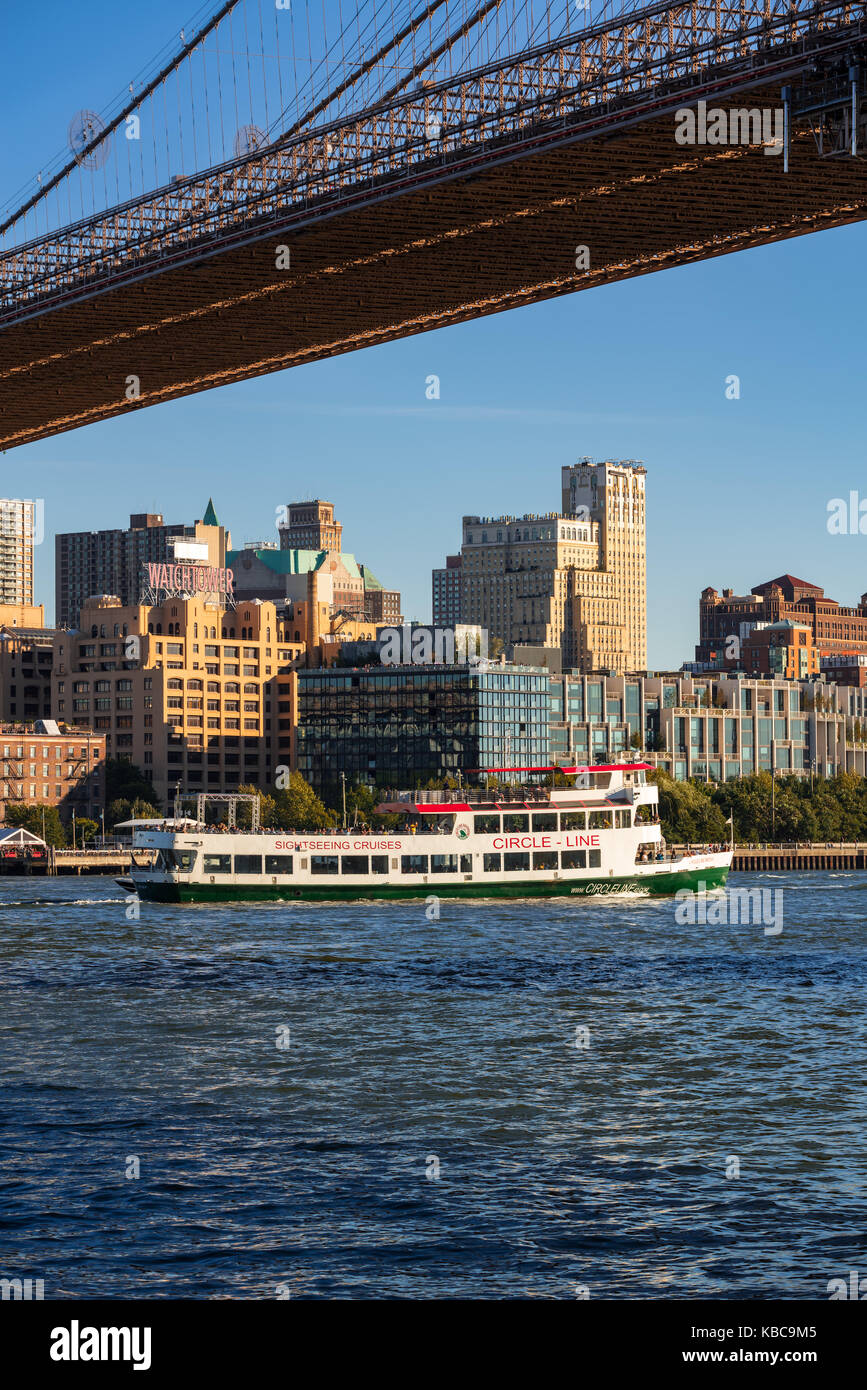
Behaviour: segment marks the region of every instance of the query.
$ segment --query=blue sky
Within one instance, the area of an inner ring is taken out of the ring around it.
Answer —
[[[827,502],[855,490],[867,499],[865,460],[865,227],[856,225],[614,285],[203,394],[10,451],[0,458],[2,495],[45,497],[47,539],[37,552],[37,596],[53,611],[53,532],[124,525],[130,511],[162,511],[171,522],[200,518],[210,494],[236,544],[272,534],[275,506],[314,494],[335,502],[346,545],[386,583],[401,588],[407,616],[429,617],[431,568],[459,546],[462,514],[537,511],[558,507],[560,466],[582,456],[642,458],[648,470],[649,664],[674,667],[694,655],[699,591],[707,584],[743,591],[785,570],[814,582],[842,603],[854,604],[867,585],[867,537],[828,535]],[[69,119],[81,107],[101,110],[189,16],[193,3],[123,7],[96,0],[75,7],[51,0],[40,8],[7,7],[2,18],[4,140],[0,145],[0,203],[64,145]],[[424,382],[431,373],[441,378],[441,399],[427,401]],[[725,399],[727,375],[741,378],[741,399]]]

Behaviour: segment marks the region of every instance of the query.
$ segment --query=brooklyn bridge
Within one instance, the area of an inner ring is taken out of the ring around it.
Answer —
[[[203,390],[591,287],[857,221],[867,216],[867,0],[698,0],[599,8],[500,0],[359,0],[348,19],[324,1],[319,25],[279,0],[229,0],[130,82],[109,110],[72,115],[62,152],[9,200],[0,218],[0,446],[4,449]]]

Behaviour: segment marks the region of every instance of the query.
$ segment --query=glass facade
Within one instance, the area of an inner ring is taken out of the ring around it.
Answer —
[[[802,681],[737,677],[696,679],[690,676],[595,677],[566,673],[551,678],[552,697],[550,739],[551,754],[565,762],[586,763],[614,761],[631,751],[663,767],[678,779],[698,778],[716,781],[744,776],[761,770],[831,775],[842,766],[867,776],[867,686],[852,689],[817,680]]]
[[[298,681],[297,769],[320,792],[337,788],[343,771],[349,787],[359,781],[383,787],[409,788],[448,776],[474,780],[478,769],[543,767],[549,765],[549,676],[532,668],[435,667],[381,667],[300,671]]]

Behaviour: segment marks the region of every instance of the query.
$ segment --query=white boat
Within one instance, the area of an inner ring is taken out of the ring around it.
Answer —
[[[558,769],[577,776],[576,786],[514,787],[489,793],[482,787],[451,791],[400,792],[386,798],[377,810],[398,817],[395,830],[373,831],[363,827],[317,833],[258,829],[255,802],[252,831],[205,825],[205,795],[199,795],[199,813],[195,827],[143,827],[134,834],[132,871],[123,884],[144,899],[161,902],[319,901],[424,899],[430,897],[509,898],[671,894],[682,888],[712,889],[723,885],[731,865],[732,845],[710,846],[680,854],[669,852],[661,836],[657,787],[646,781],[646,763]],[[223,797],[233,823],[241,797]],[[148,851],[149,863],[136,862],[136,851]]]

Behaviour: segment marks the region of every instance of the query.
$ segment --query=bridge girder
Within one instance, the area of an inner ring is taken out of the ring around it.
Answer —
[[[782,158],[754,145],[682,146],[675,143],[673,111],[704,93],[719,107],[779,108],[782,80],[804,68],[804,54],[788,52],[766,60],[776,79],[760,86],[754,66],[742,62],[662,94],[651,105],[598,112],[585,130],[532,135],[473,162],[472,150],[441,170],[417,170],[411,179],[395,180],[258,231],[252,227],[238,245],[229,240],[120,280],[56,298],[9,322],[0,333],[0,447],[7,448],[203,390],[595,286],[863,219],[867,214],[867,179],[860,159],[824,159],[809,126],[793,127],[788,173]],[[587,246],[590,265],[576,264],[576,249]],[[102,251],[102,264],[112,275],[111,252]]]

